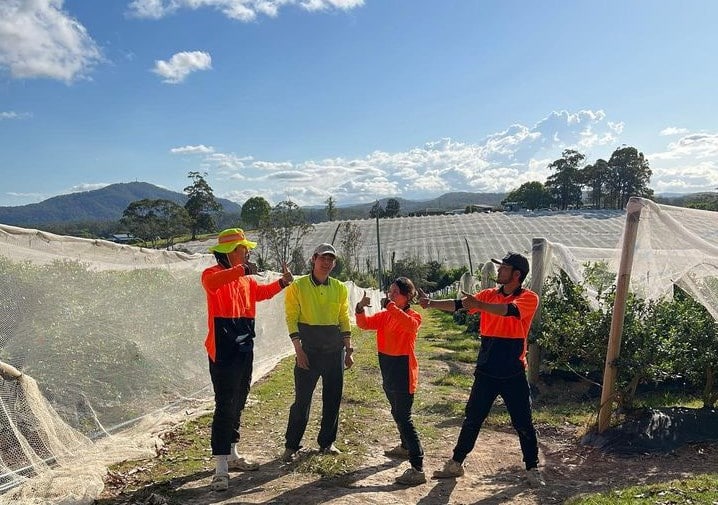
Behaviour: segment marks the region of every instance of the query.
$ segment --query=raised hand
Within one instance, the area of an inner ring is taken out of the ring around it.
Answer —
[[[371,306],[371,301],[370,297],[367,296],[366,290],[364,290],[362,299],[358,302],[357,307],[360,308]]]
[[[479,308],[479,302],[474,298],[473,294],[467,292],[461,289],[461,300],[463,308],[468,309],[474,309]]]
[[[282,262],[282,278],[285,285],[288,285],[292,283],[294,279],[293,275],[290,270],[289,270],[286,262]]]
[[[420,288],[417,288],[418,294],[419,297],[418,302],[422,308],[426,309],[429,306],[430,300],[429,296]]]

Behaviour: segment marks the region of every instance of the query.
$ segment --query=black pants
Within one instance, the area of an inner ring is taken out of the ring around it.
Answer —
[[[521,449],[526,469],[537,467],[538,463],[538,445],[536,433],[532,421],[530,391],[525,373],[521,373],[509,378],[495,378],[477,374],[475,378],[465,410],[465,416],[456,446],[453,453],[453,459],[458,462],[463,462],[474,447],[481,427],[498,395],[502,397],[510,416],[512,424],[518,434]]]
[[[216,363],[209,359],[209,369],[214,391],[215,407],[211,429],[211,447],[213,455],[229,455],[231,451],[231,444],[240,441],[240,417],[245,406],[251,383],[253,362],[253,351],[237,352],[232,358],[225,361]]]
[[[295,451],[301,449],[301,441],[308,423],[312,398],[315,389],[320,376],[322,380],[322,413],[320,430],[318,434],[317,441],[320,448],[327,448],[336,440],[339,418],[339,411],[343,389],[344,367],[344,354],[343,350],[321,353],[307,352],[310,370],[302,369],[295,365],[294,371],[295,393],[295,399],[290,409],[289,418],[285,438],[285,447]]]
[[[423,470],[423,460],[424,452],[412,419],[412,410],[414,395],[407,392],[392,391],[385,389],[385,393],[390,404],[392,416],[397,426],[400,436],[401,446],[409,450],[409,460],[412,466],[417,469]]]

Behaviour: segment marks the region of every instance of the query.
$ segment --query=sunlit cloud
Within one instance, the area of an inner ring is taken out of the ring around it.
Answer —
[[[129,5],[129,12],[130,16],[141,18],[159,19],[172,14],[180,10],[196,10],[204,8],[211,9],[221,12],[227,18],[243,22],[252,22],[260,15],[273,18],[278,16],[280,8],[287,6],[296,6],[310,12],[337,10],[347,11],[364,5],[364,0],[133,0]]]
[[[667,127],[660,131],[658,135],[665,136],[680,135],[688,133],[689,130],[685,128],[671,127]]]
[[[155,61],[155,66],[151,71],[164,78],[163,82],[171,84],[175,84],[183,82],[190,73],[198,71],[211,69],[212,58],[207,52],[197,51],[180,52],[173,55],[168,61],[160,60]]]
[[[231,153],[213,153],[203,158],[202,167],[220,181],[222,197],[232,199],[240,195],[258,193],[274,203],[289,197],[299,205],[318,205],[331,196],[347,203],[367,202],[390,196],[412,199],[429,199],[442,192],[464,191],[502,193],[509,192],[524,183],[537,180],[544,182],[549,175],[548,165],[561,155],[562,150],[572,148],[586,155],[587,164],[599,156],[608,159],[618,141],[623,122],[609,121],[604,111],[584,111],[573,113],[565,111],[553,112],[532,126],[516,124],[473,143],[447,138],[438,139],[402,152],[389,152],[377,150],[358,158],[334,158],[301,162],[257,160],[250,156],[241,157]],[[231,184],[239,181],[248,188],[234,189]]]
[[[532,126],[514,124],[477,142],[467,142],[445,137],[401,152],[373,151],[362,157],[295,161],[258,160],[251,156],[214,152],[204,155],[200,164],[217,182],[217,195],[241,203],[246,195],[260,195],[274,204],[288,198],[300,205],[320,205],[331,195],[341,204],[368,202],[387,197],[398,197],[415,200],[431,199],[441,193],[465,191],[485,193],[507,193],[527,182],[535,181],[544,182],[552,174],[548,167],[566,149],[574,149],[585,155],[584,164],[592,163],[600,158],[608,160],[621,141],[622,121],[610,120],[605,112],[584,110],[574,113],[565,111],[553,112]],[[718,134],[703,133],[687,135],[669,144],[665,151],[646,155],[654,174],[648,185],[657,192],[668,191],[684,192],[718,185]]]
[[[691,192],[714,191],[718,185],[718,133],[700,133],[687,135],[674,142],[669,143],[665,151],[647,154],[653,174],[651,185],[656,193],[667,192],[684,193]]]
[[[1,0],[0,5],[0,68],[7,68],[11,76],[17,79],[46,78],[59,80],[68,83],[88,76],[91,69],[102,60],[101,51],[89,34],[84,26],[62,9],[63,0]]]
[[[169,150],[173,154],[209,154],[215,151],[213,147],[200,144],[201,145],[191,145],[173,148]]]

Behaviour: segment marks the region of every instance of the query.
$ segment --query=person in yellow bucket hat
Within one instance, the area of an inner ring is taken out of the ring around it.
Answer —
[[[257,243],[247,239],[243,230],[239,228],[230,228],[219,233],[217,243],[209,248],[216,258],[217,264],[204,270],[201,276],[201,282],[206,294],[208,317],[208,331],[205,341],[205,346],[209,360],[209,370],[214,391],[215,405],[211,429],[211,449],[216,461],[216,469],[210,488],[219,492],[229,488],[229,470],[250,471],[258,469],[258,464],[241,457],[236,449],[240,438],[240,419],[250,388],[254,353],[256,302],[270,299],[293,282],[293,276],[286,264],[282,264],[282,277],[270,283],[260,284],[251,274],[256,272],[256,268],[249,260],[250,250],[255,248]]]

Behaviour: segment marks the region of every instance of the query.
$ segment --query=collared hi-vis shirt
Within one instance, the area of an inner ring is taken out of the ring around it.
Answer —
[[[475,299],[486,303],[497,304],[510,304],[516,308],[516,314],[510,310],[508,315],[500,316],[481,310],[480,325],[481,346],[478,354],[476,372],[495,377],[509,377],[525,371],[527,364],[526,360],[527,338],[531,323],[539,303],[538,295],[529,289],[520,288],[508,295],[504,295],[500,288],[485,289],[474,295]],[[476,308],[469,313],[480,312]]]
[[[351,335],[349,308],[349,297],[347,287],[340,281],[329,276],[324,283],[316,283],[311,274],[296,278],[285,292],[285,312],[287,328],[291,338],[300,338],[304,351],[327,352],[339,351],[343,346],[343,337]]]
[[[255,335],[254,322],[256,311],[256,302],[271,298],[282,290],[279,280],[266,284],[258,284],[254,277],[244,275],[244,268],[240,265],[227,269],[219,265],[215,265],[204,270],[201,277],[201,281],[206,294],[208,318],[208,333],[204,343],[209,357],[215,363],[232,357],[233,353],[252,350]]]
[[[415,344],[419,327],[422,321],[421,315],[412,309],[402,310],[393,302],[389,302],[385,310],[380,311],[372,315],[368,315],[362,312],[356,314],[356,325],[364,330],[377,330],[376,340],[380,367],[382,374],[384,388],[389,391],[407,392],[413,394],[416,390],[418,383],[418,363],[415,353]]]

